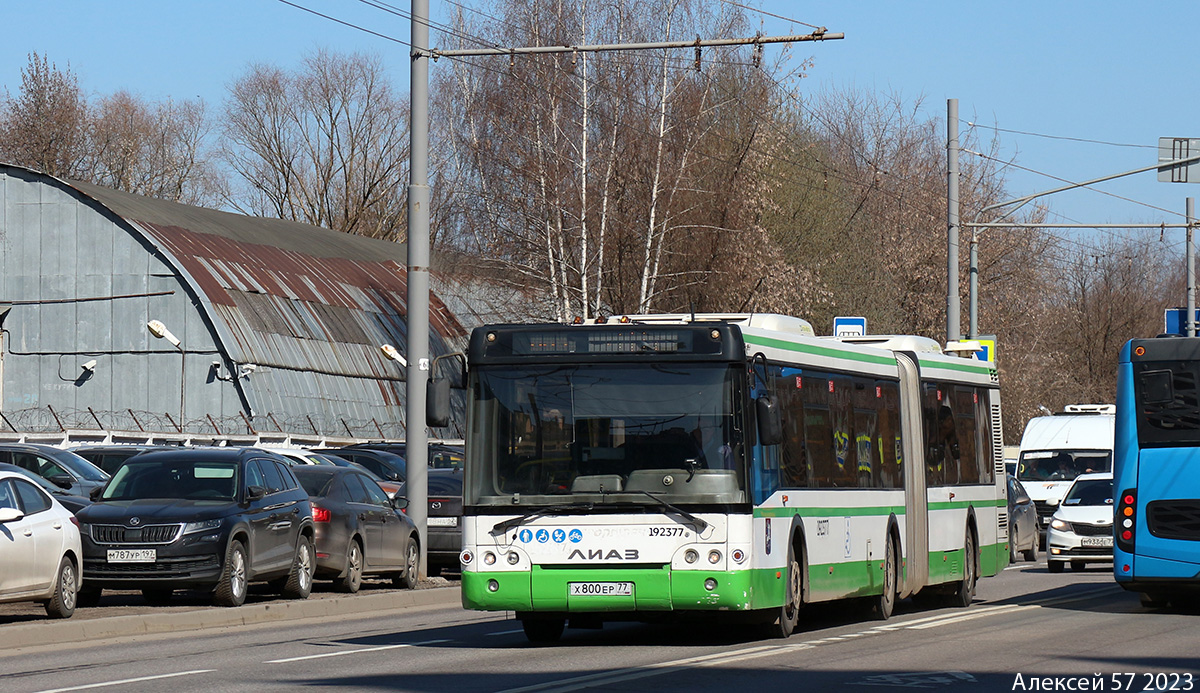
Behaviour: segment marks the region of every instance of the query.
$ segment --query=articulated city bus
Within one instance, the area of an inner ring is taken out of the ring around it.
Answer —
[[[1113,468],[1115,515],[1114,575],[1117,582],[1126,589],[1140,593],[1142,603],[1150,608],[1195,598],[1200,592],[1200,338],[1165,337],[1131,340],[1121,349],[1118,367],[1116,427]]]
[[[807,321],[780,315],[632,315],[585,324],[491,325],[475,329],[470,341],[462,565],[462,602],[469,609],[515,611],[532,642],[556,641],[567,624],[586,627],[612,620],[645,620],[686,612],[735,612],[785,638],[793,632],[805,603],[857,598],[870,602],[881,619],[890,616],[897,599],[910,596],[969,605],[978,577],[998,573],[1009,559],[998,381],[994,364],[945,355],[933,340],[906,337],[842,339],[815,337]]]

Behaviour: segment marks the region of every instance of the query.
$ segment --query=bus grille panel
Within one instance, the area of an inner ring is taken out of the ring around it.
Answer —
[[[1180,499],[1150,502],[1146,507],[1147,528],[1153,536],[1166,539],[1200,541],[1200,499]]]

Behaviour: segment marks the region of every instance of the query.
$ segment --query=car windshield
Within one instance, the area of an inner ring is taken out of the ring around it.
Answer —
[[[1072,481],[1080,474],[1108,472],[1112,470],[1112,452],[1107,450],[1052,450],[1050,451],[1023,451],[1019,462],[1017,478],[1023,481]]]
[[[237,462],[231,461],[185,460],[160,460],[142,461],[132,457],[117,473],[103,491],[101,498],[105,500],[171,499],[232,501],[236,499],[240,482]]]
[[[1066,506],[1100,506],[1113,504],[1113,481],[1109,479],[1086,479],[1077,481],[1072,486],[1065,497],[1062,504]]]
[[[487,367],[474,370],[474,400],[467,449],[472,461],[465,489],[469,504],[489,505],[587,503],[619,504],[647,503],[647,495],[672,502],[745,503],[745,460],[739,399],[735,394],[739,369],[725,364],[660,363],[656,364],[579,364],[533,367]]]
[[[80,477],[87,480],[101,482],[105,481],[110,477],[107,473],[92,463],[80,456],[70,451],[62,450],[57,450],[47,454],[61,465],[67,468]]]

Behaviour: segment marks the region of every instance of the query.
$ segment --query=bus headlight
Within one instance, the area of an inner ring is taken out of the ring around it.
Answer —
[[[713,549],[708,554],[708,559],[711,564],[715,564],[719,563],[721,559],[721,555],[720,551]]]
[[[518,553],[514,551],[510,551],[506,556],[507,562],[511,565],[515,565],[520,561],[520,557]]]
[[[687,549],[684,554],[684,560],[690,564],[695,563],[698,559],[699,555],[697,551],[693,549]]]
[[[496,555],[490,551],[485,553],[484,558],[484,563],[489,566],[494,564],[496,561]]]

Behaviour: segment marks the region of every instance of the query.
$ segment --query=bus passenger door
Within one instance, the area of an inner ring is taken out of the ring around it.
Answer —
[[[901,447],[903,456],[902,469],[905,491],[905,542],[906,546],[905,557],[906,568],[901,585],[901,596],[912,594],[928,583],[928,548],[929,544],[928,505],[925,472],[919,367],[914,354],[895,352],[900,373]]]

